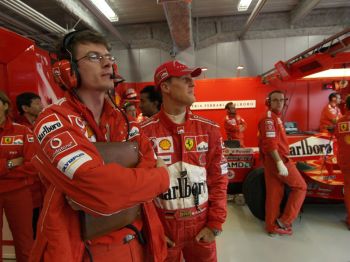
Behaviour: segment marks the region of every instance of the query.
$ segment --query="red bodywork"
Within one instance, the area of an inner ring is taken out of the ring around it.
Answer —
[[[344,183],[344,177],[339,168],[335,154],[336,150],[336,142],[334,138],[330,139],[330,136],[326,134],[317,134],[313,135],[289,135],[290,149],[290,157],[296,162],[299,170],[303,176],[308,186],[307,193],[307,197],[340,200],[344,199],[343,191]],[[224,154],[228,161],[229,179],[229,183],[239,183],[243,182],[248,174],[253,170],[262,167],[259,157],[259,153],[257,148],[224,148]]]

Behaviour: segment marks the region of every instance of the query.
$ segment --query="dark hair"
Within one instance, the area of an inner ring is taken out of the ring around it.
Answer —
[[[278,93],[276,94],[281,94],[285,95],[285,93],[283,91],[279,90],[274,90],[270,92],[267,97],[268,100],[271,100],[271,97],[272,95]]]
[[[73,62],[76,58],[77,45],[81,44],[85,44],[89,43],[100,44],[104,45],[107,49],[109,52],[111,48],[105,37],[97,32],[88,30],[83,30],[81,31],[76,31],[66,34],[63,39],[59,42],[57,50],[58,50],[58,55],[59,59],[66,59],[71,60],[72,58]]]
[[[350,110],[350,95],[348,95],[345,100],[345,104],[347,109]]]
[[[229,107],[229,106],[233,105],[233,102],[228,102],[225,106],[226,111]]]
[[[147,86],[145,86],[141,91],[140,93],[143,94],[148,94],[148,99],[152,102],[157,102],[157,107],[159,111],[161,108],[162,101],[162,97],[161,93],[155,86],[151,85]]]
[[[26,106],[30,107],[32,100],[37,99],[42,99],[37,94],[30,92],[20,93],[16,98],[16,105],[17,109],[22,116],[24,113],[22,106]]]
[[[0,89],[0,100],[1,100],[3,104],[8,104],[8,108],[5,112],[6,117],[9,113],[11,109],[11,102],[7,95],[2,91]]]
[[[338,94],[339,93],[334,92],[332,93],[328,96],[328,99],[330,103],[333,99],[334,98],[336,98]]]

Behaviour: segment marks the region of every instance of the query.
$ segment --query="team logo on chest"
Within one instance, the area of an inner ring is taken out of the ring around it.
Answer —
[[[191,151],[194,146],[195,142],[194,143],[194,138],[192,137],[189,137],[185,138],[185,146],[186,150]]]
[[[2,137],[1,141],[1,145],[23,145],[23,135],[18,135],[16,136],[6,136]]]
[[[350,132],[350,122],[343,122],[339,123],[339,133],[343,133]]]

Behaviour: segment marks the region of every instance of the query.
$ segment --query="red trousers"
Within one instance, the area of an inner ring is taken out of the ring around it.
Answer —
[[[284,161],[289,173],[288,176],[283,176],[279,175],[275,162],[272,158],[266,158],[264,162],[265,171],[266,195],[265,212],[266,210],[265,219],[265,225],[267,232],[271,232],[276,223],[276,219],[280,218],[281,222],[288,225],[294,221],[298,214],[305,198],[307,186],[303,178],[293,162],[288,159]],[[291,190],[283,214],[280,214],[280,205],[283,198],[285,185],[289,186]]]
[[[347,169],[341,168],[342,172],[344,175],[344,201],[347,213],[347,216],[346,221],[349,226],[350,224],[350,170],[348,167]]]
[[[3,226],[3,210],[4,210],[13,238],[15,247],[16,259],[17,262],[27,262],[33,243],[32,218],[32,198],[30,188],[26,187],[20,189],[0,194],[0,208],[1,212],[0,216],[1,230]],[[1,231],[1,242],[2,240],[2,229]],[[0,255],[2,259],[2,250]]]
[[[123,243],[123,241],[110,243],[111,244],[95,244],[90,247],[94,262],[113,262],[117,261],[130,262],[142,262],[146,261],[146,256],[144,248],[136,238],[127,243]],[[91,262],[86,252],[85,251],[83,262]]]
[[[166,262],[181,262],[183,257],[186,262],[217,262],[216,246],[215,241],[208,243],[202,241],[198,242],[195,239],[198,233],[205,227],[207,219],[207,214],[206,210],[201,213],[190,217],[181,218],[173,216],[171,217],[165,215],[159,212],[162,223],[164,227],[165,233],[174,243],[175,241],[175,247],[168,248],[168,254]]]

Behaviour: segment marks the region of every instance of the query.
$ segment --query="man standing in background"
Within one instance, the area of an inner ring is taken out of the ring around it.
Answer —
[[[150,117],[154,115],[160,111],[161,106],[162,102],[162,98],[161,94],[159,90],[157,90],[155,86],[150,85],[143,88],[140,93],[140,109],[144,117]]]
[[[328,133],[329,132],[333,132],[334,129],[336,124],[337,120],[342,116],[341,111],[338,106],[338,105],[341,101],[340,95],[335,92],[330,94],[328,98],[329,102],[323,109],[321,114],[320,123],[320,131]]]
[[[44,108],[40,98],[37,94],[30,92],[20,93],[16,98],[16,106],[19,113],[20,114],[16,121],[18,123],[26,126],[33,131],[34,122],[37,118],[43,109]],[[41,208],[42,208],[45,191],[44,187],[38,175],[33,177],[34,181],[30,188],[31,190],[33,201],[33,215],[32,219],[33,237],[35,240],[36,236],[36,230]]]
[[[269,108],[265,115],[260,121],[258,126],[259,134],[259,147],[261,156],[264,166],[264,171],[266,187],[265,222],[266,231],[271,235],[277,234],[288,235],[292,235],[292,223],[298,215],[305,198],[306,192],[306,184],[295,164],[289,157],[289,145],[281,118],[281,114],[286,100],[283,92],[276,90],[269,94],[266,101]],[[288,185],[291,190],[285,207],[281,215],[280,206],[284,193],[285,185]]]
[[[240,147],[244,147],[244,143],[243,138],[244,138],[244,134],[243,134],[247,127],[247,125],[244,119],[239,115],[237,113],[235,104],[231,102],[230,102],[226,104],[225,108],[227,112],[227,117],[226,115],[224,126],[227,136],[227,140],[238,140],[240,143]]]
[[[346,110],[345,115],[339,119],[336,125],[335,134],[338,144],[338,153],[337,158],[339,166],[344,176],[344,200],[347,213],[346,223],[349,230],[350,230],[350,163],[349,159],[350,149],[350,96],[349,94],[345,100]]]

